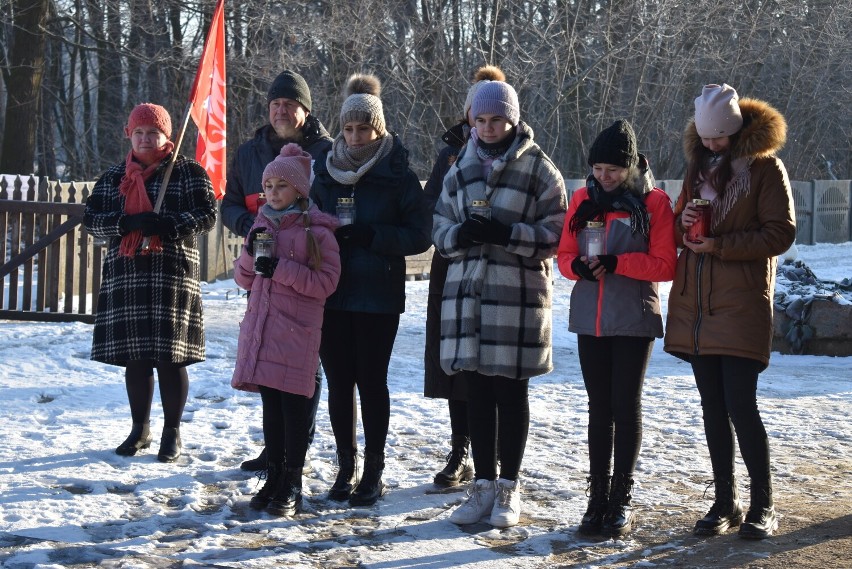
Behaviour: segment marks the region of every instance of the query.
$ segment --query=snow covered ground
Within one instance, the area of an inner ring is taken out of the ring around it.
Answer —
[[[575,566],[603,568],[636,551],[651,560],[656,552],[682,549],[685,527],[675,528],[669,538],[645,541],[641,532],[619,542],[581,538],[574,531],[585,506],[586,400],[576,355],[576,337],[566,331],[570,282],[560,277],[556,281],[553,373],[531,382],[531,431],[522,476],[524,491],[522,524],[500,532],[483,523],[461,529],[446,519],[465,494],[462,489],[440,491],[430,484],[448,449],[449,429],[445,402],[422,397],[422,359],[427,281],[407,282],[408,299],[390,367],[392,410],[385,477],[392,491],[373,508],[348,509],[322,499],[335,476],[333,439],[323,396],[312,453],[313,474],[305,480],[306,511],[288,520],[249,510],[247,501],[258,486],[257,479],[239,470],[239,461],[256,454],[262,443],[259,396],[234,391],[229,384],[236,351],[237,329],[246,301],[231,280],[203,286],[208,360],[190,368],[190,396],[182,432],[186,452],[176,465],[156,462],[156,446],[131,459],[113,453],[131,427],[121,369],[89,361],[91,325],[1,321],[0,332],[0,566],[12,568],[49,567],[282,567],[547,567],[560,552],[583,548],[589,561]],[[777,488],[800,483],[807,477],[794,465],[829,454],[848,470],[852,455],[852,427],[847,419],[852,397],[852,359],[774,354],[769,369],[761,376],[759,400],[774,456],[794,458],[773,462]],[[635,501],[641,519],[704,511],[709,503],[701,498],[710,469],[703,435],[698,397],[688,366],[663,352],[658,340],[648,371],[644,394],[645,437],[636,476]],[[799,246],[799,256],[822,280],[852,279],[852,244]],[[162,416],[157,395],[151,429],[158,433]]]

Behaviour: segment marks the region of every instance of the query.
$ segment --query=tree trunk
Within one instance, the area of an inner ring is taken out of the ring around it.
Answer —
[[[48,12],[49,0],[14,0],[14,34],[9,57],[10,66],[5,76],[7,91],[7,105],[2,152],[0,152],[0,172],[19,174],[32,174],[35,157],[38,105],[44,66],[45,35],[44,28]]]

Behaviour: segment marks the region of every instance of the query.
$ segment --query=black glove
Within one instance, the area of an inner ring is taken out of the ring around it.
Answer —
[[[175,224],[170,218],[162,216],[153,212],[153,216],[148,219],[142,229],[142,234],[147,237],[156,236],[165,236],[171,234],[175,228]]]
[[[255,261],[255,273],[265,278],[271,278],[273,275],[278,263],[278,259],[274,259],[269,257],[258,257]]]
[[[504,246],[508,246],[511,236],[512,228],[496,220],[487,218],[477,214],[473,214],[470,218],[478,223],[473,238],[477,242],[494,244]]]
[[[249,232],[246,238],[245,245],[246,243],[246,249],[250,256],[254,256],[254,241],[256,238],[257,234],[266,232],[270,231],[266,228],[262,227],[257,227]]]
[[[370,247],[375,235],[375,230],[367,224],[356,223],[341,226],[335,232],[335,236],[339,244],[342,246],[346,244],[355,245],[359,245],[366,248]]]
[[[593,272],[588,265],[588,264],[582,261],[580,256],[578,256],[571,262],[571,267],[575,274],[586,280],[597,282],[597,280]]]
[[[119,221],[119,229],[122,235],[125,235],[136,230],[142,230],[159,217],[160,216],[152,211],[135,214],[123,215]]]
[[[607,273],[614,274],[617,266],[618,260],[616,255],[598,255],[597,259],[601,266],[602,265]]]
[[[461,225],[457,233],[457,247],[463,249],[472,247],[478,244],[474,237],[474,235],[478,234],[480,222],[472,219],[466,219]]]

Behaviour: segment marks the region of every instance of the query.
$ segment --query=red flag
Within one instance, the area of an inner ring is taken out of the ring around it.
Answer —
[[[206,40],[190,97],[191,108],[190,113],[199,131],[196,154],[196,158],[206,170],[212,182],[217,200],[221,199],[225,193],[226,171],[226,84],[225,61],[224,0],[218,0]]]

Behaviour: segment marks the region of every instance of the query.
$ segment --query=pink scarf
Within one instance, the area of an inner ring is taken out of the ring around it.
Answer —
[[[126,171],[119,184],[119,193],[125,197],[124,213],[130,215],[153,211],[153,207],[146,191],[145,183],[154,173],[162,161],[174,149],[174,145],[170,140],[152,156],[154,160],[149,166],[145,167],[136,159],[132,148],[125,159]],[[142,230],[134,230],[123,236],[119,248],[119,254],[128,257],[134,257],[143,240]],[[149,244],[149,250],[140,252],[144,254],[162,251],[162,245],[159,236],[151,236]]]

